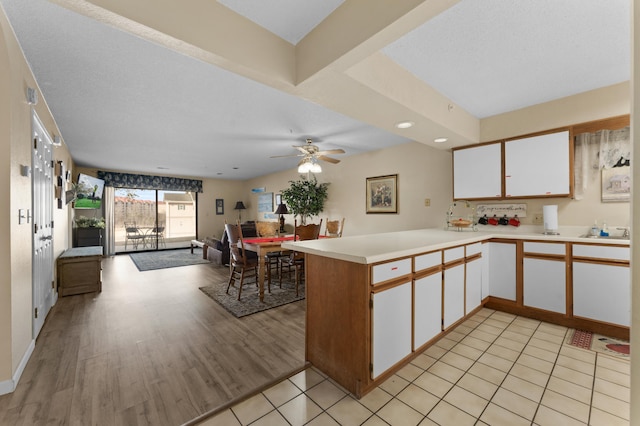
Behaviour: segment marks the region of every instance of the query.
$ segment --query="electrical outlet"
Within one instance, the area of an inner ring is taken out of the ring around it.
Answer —
[[[533,218],[533,224],[538,225],[542,225],[543,223],[543,214],[541,213],[534,213]]]
[[[428,207],[430,206],[430,200],[429,198],[425,198],[424,203],[425,206]]]

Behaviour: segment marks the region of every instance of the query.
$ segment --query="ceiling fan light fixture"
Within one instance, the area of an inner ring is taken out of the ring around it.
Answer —
[[[298,173],[308,173],[311,169],[311,163],[308,161],[303,161],[298,167]]]
[[[322,171],[322,170],[321,166],[317,163],[312,163],[309,171],[313,173],[321,173]]]
[[[316,173],[321,173],[322,169],[315,159],[305,159],[298,167],[298,173],[309,173],[307,172]]]
[[[444,137],[442,137],[434,139],[434,142],[437,143],[443,143],[448,141],[448,138]]]

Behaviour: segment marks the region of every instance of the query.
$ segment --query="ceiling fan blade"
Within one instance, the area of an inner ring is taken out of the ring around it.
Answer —
[[[292,146],[301,152],[305,154],[309,154],[309,151],[307,146]]]
[[[281,158],[294,157],[298,157],[305,156],[302,154],[292,154],[290,155],[286,155],[272,156],[269,158]]]
[[[319,151],[316,153],[317,155],[332,154],[343,154],[346,152],[342,149],[330,149],[332,150],[327,150]]]
[[[315,158],[331,163],[336,164],[340,162],[340,160],[329,157],[327,157],[323,155],[319,155]]]

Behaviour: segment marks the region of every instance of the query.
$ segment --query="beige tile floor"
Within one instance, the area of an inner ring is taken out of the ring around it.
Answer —
[[[317,370],[310,368],[205,421],[201,425],[345,425],[453,425],[457,426],[472,425],[610,425],[629,425],[630,361],[563,344],[568,328],[486,309],[482,309],[359,401]]]

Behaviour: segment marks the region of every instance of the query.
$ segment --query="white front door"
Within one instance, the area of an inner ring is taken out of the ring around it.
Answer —
[[[52,238],[53,226],[53,201],[54,195],[52,153],[52,141],[34,110],[32,116],[32,196],[33,220],[31,224],[33,228],[33,252],[32,256],[33,294],[33,339],[37,337],[44,323],[45,318],[55,301],[55,292],[53,278],[53,242]]]

